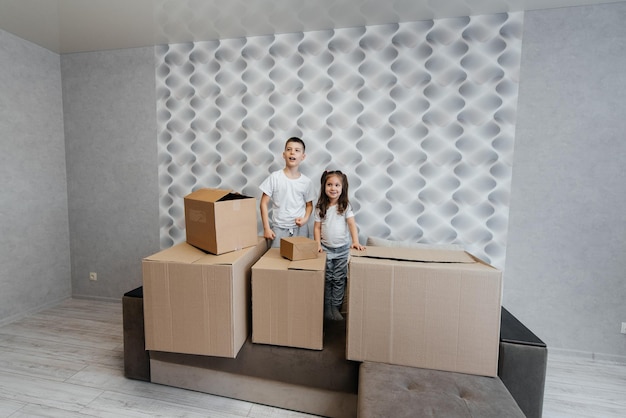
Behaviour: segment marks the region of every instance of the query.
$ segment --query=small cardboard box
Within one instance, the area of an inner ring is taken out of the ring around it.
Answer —
[[[275,345],[321,350],[323,346],[323,322],[325,267],[326,253],[317,253],[317,258],[297,261],[291,261],[281,256],[278,248],[271,248],[252,268],[252,342]]]
[[[250,328],[250,283],[251,267],[267,249],[266,239],[257,236],[257,245],[221,255],[212,255],[184,242],[145,258],[142,262],[143,281],[145,337],[147,350],[216,356],[234,358],[248,337]]]
[[[203,188],[195,191],[184,197],[186,236],[187,243],[213,254],[220,254],[256,245],[258,235],[257,224],[256,199],[226,190]]]
[[[297,236],[293,236],[295,237],[281,238],[280,245],[280,255],[292,261],[311,259],[316,259],[318,256],[318,246],[317,241],[305,237]]]
[[[349,262],[347,338],[347,360],[370,361],[496,377],[498,364],[502,280],[502,272],[463,251],[441,250],[421,250],[401,248],[368,247],[364,252],[353,251]]]

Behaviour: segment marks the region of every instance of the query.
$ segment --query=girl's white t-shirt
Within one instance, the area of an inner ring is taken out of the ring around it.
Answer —
[[[331,248],[335,248],[343,246],[349,243],[351,239],[347,222],[348,218],[355,217],[350,204],[342,214],[337,214],[337,205],[334,205],[327,208],[326,216],[322,219],[320,218],[319,209],[316,209],[314,217],[315,222],[321,222],[321,241],[323,245]]]
[[[306,203],[314,200],[315,196],[312,182],[308,177],[301,173],[299,178],[295,179],[288,178],[282,169],[272,173],[260,186],[260,190],[271,198],[272,220],[273,226],[285,229],[296,227],[295,219],[304,216],[306,212]]]

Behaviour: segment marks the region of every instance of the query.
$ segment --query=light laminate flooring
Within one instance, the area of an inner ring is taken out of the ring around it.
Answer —
[[[224,418],[247,417],[312,417],[301,413],[125,378],[123,372],[123,350],[122,305],[117,303],[77,299],[69,299],[56,306],[0,327],[0,417],[60,417],[64,418],[87,417],[211,417]],[[626,417],[626,364],[588,360],[579,358],[549,354],[544,407],[544,418],[587,417]]]

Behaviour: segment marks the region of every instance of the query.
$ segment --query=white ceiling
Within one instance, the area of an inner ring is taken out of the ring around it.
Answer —
[[[57,53],[68,53],[149,46],[157,44],[187,42],[328,29],[473,15],[607,3],[626,0],[248,0],[0,0],[0,28]]]

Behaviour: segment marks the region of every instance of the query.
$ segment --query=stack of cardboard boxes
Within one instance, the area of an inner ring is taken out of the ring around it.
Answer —
[[[235,357],[249,335],[249,287],[251,266],[268,250],[264,239],[257,234],[256,211],[255,199],[225,190],[213,189],[199,189],[184,198],[185,209],[186,241],[145,258],[142,264],[143,271],[144,313],[146,349],[160,351],[228,357]]]
[[[323,318],[325,253],[318,253],[316,242],[307,238],[295,237],[281,240],[280,248],[268,249],[266,240],[257,234],[256,199],[225,190],[201,189],[185,197],[186,241],[143,259],[144,313],[147,350],[163,351],[235,358],[250,334],[253,343],[277,345],[318,350],[323,349]],[[497,376],[502,281],[501,272],[463,251],[370,247],[363,251],[352,251],[348,269],[346,359],[356,361],[371,361],[488,376]]]
[[[147,257],[142,261],[146,349],[150,350],[235,358],[250,334],[251,299],[255,314],[252,323],[254,342],[317,349],[322,349],[324,255],[310,252],[312,240],[299,238],[285,243],[285,257],[278,255],[278,249],[269,251],[266,240],[257,234],[256,202],[254,198],[220,189],[199,189],[184,197],[186,241]]]
[[[252,307],[253,319],[252,342],[262,343],[319,350],[323,348],[323,324],[325,253],[317,253],[317,242],[306,238],[296,237],[282,240],[280,248],[271,248],[252,268]]]

